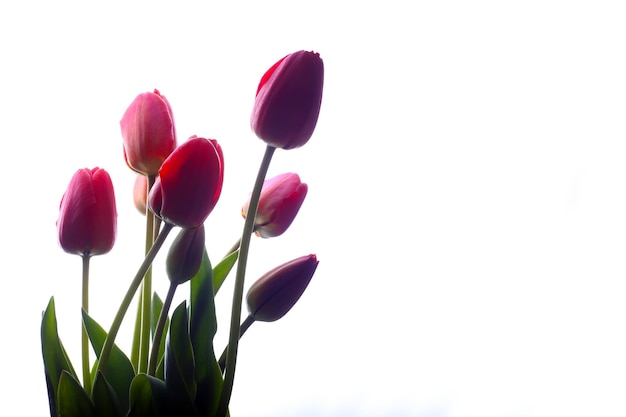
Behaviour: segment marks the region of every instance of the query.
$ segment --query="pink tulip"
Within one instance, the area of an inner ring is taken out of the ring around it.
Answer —
[[[192,229],[201,226],[215,206],[220,196],[222,187],[224,166],[222,150],[216,140],[192,136],[189,140],[177,148],[163,163],[159,171],[159,175],[148,196],[148,205],[153,212],[166,222],[179,227]]]
[[[147,176],[156,174],[164,160],[176,147],[176,135],[174,121],[171,107],[166,98],[155,89],[154,92],[143,93],[138,95],[126,110],[120,122],[124,148],[124,155],[127,165],[135,171]]]
[[[265,181],[261,192],[255,222],[254,230],[257,235],[264,238],[276,237],[284,233],[294,220],[306,196],[308,189],[307,184],[301,182],[299,176],[294,173],[285,173],[272,178]],[[248,199],[242,208],[242,214],[245,219],[250,201]]]
[[[140,213],[144,215],[146,214],[146,202],[147,194],[148,180],[146,176],[141,174],[137,174],[134,185],[133,190],[133,201],[135,206]]]
[[[83,256],[93,256],[107,253],[111,250],[115,242],[117,227],[117,215],[113,185],[109,175],[104,169],[96,168],[90,170],[85,168],[77,171],[72,178],[68,187],[61,200],[59,217],[57,221],[58,236],[60,245],[66,252]]]
[[[278,320],[286,314],[297,302],[307,287],[314,274],[319,262],[314,254],[303,256],[283,264],[269,271],[256,281],[250,288],[246,296],[248,309],[254,320],[269,322]]]
[[[251,126],[256,135],[269,145],[277,148],[290,149],[302,146],[309,140],[316,126],[321,105],[324,75],[324,63],[317,52],[299,51],[286,56],[273,65],[262,77],[258,87],[251,118]]]

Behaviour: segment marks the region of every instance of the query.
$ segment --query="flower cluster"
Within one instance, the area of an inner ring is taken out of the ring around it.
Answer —
[[[300,148],[311,138],[317,122],[322,98],[324,68],[319,53],[298,51],[281,58],[262,76],[257,90],[251,117],[251,130],[267,144],[256,180],[242,207],[244,222],[242,236],[222,259],[213,265],[206,250],[204,223],[219,201],[225,171],[224,154],[218,140],[193,136],[178,145],[172,106],[158,90],[139,94],[124,112],[120,122],[124,158],[128,167],[137,173],[133,196],[135,206],[145,216],[146,238],[145,255],[108,330],[102,327],[89,312],[89,262],[91,257],[108,253],[114,246],[117,233],[117,212],[113,181],[103,168],[80,169],[74,174],[61,200],[57,228],[60,247],[67,253],[79,255],[83,261],[82,280],[81,374],[76,372],[58,334],[54,298],[50,299],[42,318],[41,343],[51,416],[74,417],[97,416],[173,416],[224,417],[228,415],[239,341],[249,327],[257,321],[273,322],[284,316],[302,296],[319,265],[315,254],[299,257],[276,266],[253,283],[244,298],[245,273],[251,237],[273,238],[282,235],[293,222],[307,194],[308,187],[296,173],[286,173],[265,179],[275,149]],[[217,326],[214,298],[232,270],[235,274],[228,344],[218,358],[213,342]],[[170,245],[165,264],[170,286],[164,300],[152,291],[152,263],[171,231],[179,231]],[[114,342],[133,299],[137,301],[134,336],[130,356],[123,352]],[[171,311],[171,305],[177,287],[189,281],[190,296]],[[240,322],[244,302],[249,310],[245,320]]]

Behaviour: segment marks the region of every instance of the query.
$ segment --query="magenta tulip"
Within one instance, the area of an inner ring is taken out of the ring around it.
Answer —
[[[269,322],[278,320],[286,314],[296,303],[304,292],[313,276],[319,262],[314,254],[303,256],[285,263],[269,271],[256,281],[250,288],[246,296],[248,309],[254,320]]]
[[[203,223],[215,206],[220,196],[223,180],[223,173],[224,167],[222,150],[216,140],[192,136],[189,140],[177,148],[163,163],[159,171],[159,175],[148,196],[148,205],[153,212],[166,222],[179,227],[192,229],[198,227]]]
[[[162,163],[176,147],[176,135],[172,109],[166,98],[155,89],[154,92],[150,92],[139,94],[127,109],[120,122],[124,148],[124,154],[127,165],[135,171],[147,176],[156,175]]]
[[[265,181],[260,196],[259,203],[255,220],[254,230],[257,235],[264,238],[276,237],[284,233],[294,220],[306,196],[308,189],[307,184],[301,182],[299,176],[294,173],[285,173],[272,178]],[[250,201],[249,200],[243,205],[242,214],[245,219]]]
[[[91,256],[105,254],[111,250],[115,242],[117,227],[117,213],[113,185],[109,174],[103,169],[98,168],[90,169],[85,168],[77,171],[72,178],[66,191],[61,199],[59,217],[57,221],[58,236],[60,245],[66,252],[83,256]]]
[[[313,133],[318,119],[322,97],[324,74],[324,63],[317,52],[299,51],[284,57],[271,67],[261,78],[257,91],[251,118],[251,126],[256,135],[269,145],[277,148],[290,149],[300,147],[308,141]]]

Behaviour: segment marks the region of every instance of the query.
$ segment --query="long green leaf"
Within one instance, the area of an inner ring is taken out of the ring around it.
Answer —
[[[215,415],[223,383],[222,375],[215,356],[213,340],[217,331],[217,324],[214,301],[213,278],[213,272],[208,256],[205,252],[200,270],[190,282],[190,334],[196,362],[196,369],[195,376],[198,392],[195,403],[199,414],[203,416]],[[220,273],[225,278],[224,272],[227,268],[222,268]]]
[[[135,375],[134,369],[128,357],[114,344],[111,353],[108,365],[104,371],[104,375],[113,388],[119,401],[122,410],[128,410],[129,404],[129,391],[130,385]],[[93,348],[99,360],[99,358],[106,339],[107,334],[103,328],[83,310],[83,322]]]
[[[169,398],[172,408],[178,410],[179,415],[189,416],[196,415],[194,408],[194,401],[196,397],[197,389],[196,382],[194,378],[195,368],[195,362],[193,350],[189,334],[189,324],[187,310],[185,300],[173,311],[166,347],[165,367],[166,383]]]
[[[51,417],[57,417],[57,398],[59,382],[63,371],[65,371],[76,378],[76,374],[65,350],[58,336],[57,324],[55,310],[54,298],[51,297],[42,318],[41,333],[42,353],[44,364],[44,370],[48,392],[50,411]]]
[[[59,380],[58,394],[59,416],[66,417],[96,417],[95,408],[88,395],[75,377],[66,371],[63,371]]]
[[[94,384],[92,392],[92,398],[96,411],[97,417],[122,417],[126,415],[127,410],[122,410],[117,395],[112,387],[107,381],[102,372],[98,372],[94,381]]]
[[[239,250],[236,250],[224,258],[212,271],[213,275],[213,295],[217,294],[221,286],[225,280],[235,264],[239,254]]]
[[[164,381],[146,374],[138,374],[132,381],[130,389],[130,409],[127,417],[165,417],[170,415],[168,411],[166,387]]]

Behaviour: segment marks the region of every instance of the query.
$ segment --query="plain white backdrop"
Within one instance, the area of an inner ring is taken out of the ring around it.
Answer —
[[[319,51],[326,68],[324,98],[317,130],[306,147],[275,153],[269,176],[292,170],[309,184],[309,194],[296,221],[284,235],[272,240],[253,239],[247,283],[279,263],[314,252],[321,263],[304,297],[284,319],[272,324],[255,324],[242,340],[231,409],[232,416],[346,416],[485,417],[624,416],[626,385],[626,127],[626,10],[620,1],[480,1],[293,2],[270,0],[234,2],[16,2],[0,5],[0,126],[4,149],[0,172],[2,183],[2,350],[0,362],[5,384],[0,394],[3,410],[44,417],[48,411],[39,336],[41,314],[51,296],[56,298],[60,334],[75,365],[79,363],[80,259],[59,249],[55,226],[60,198],[76,168],[100,166],[110,171],[115,186],[119,213],[119,236],[112,253],[92,260],[91,313],[107,329],[142,255],[143,218],[132,205],[133,174],[123,161],[119,119],[136,94],[158,88],[172,104],[180,143],[192,134],[219,139],[226,158],[225,184],[221,200],[206,223],[209,255],[218,260],[237,238],[244,224],[239,211],[251,188],[265,145],[250,132],[249,117],[258,81],[265,70],[285,54],[302,49]],[[232,288],[227,283],[216,300],[220,325],[215,350],[224,346]],[[122,328],[119,344],[127,350],[132,312]],[[168,280],[156,271],[155,288],[164,296]]]

